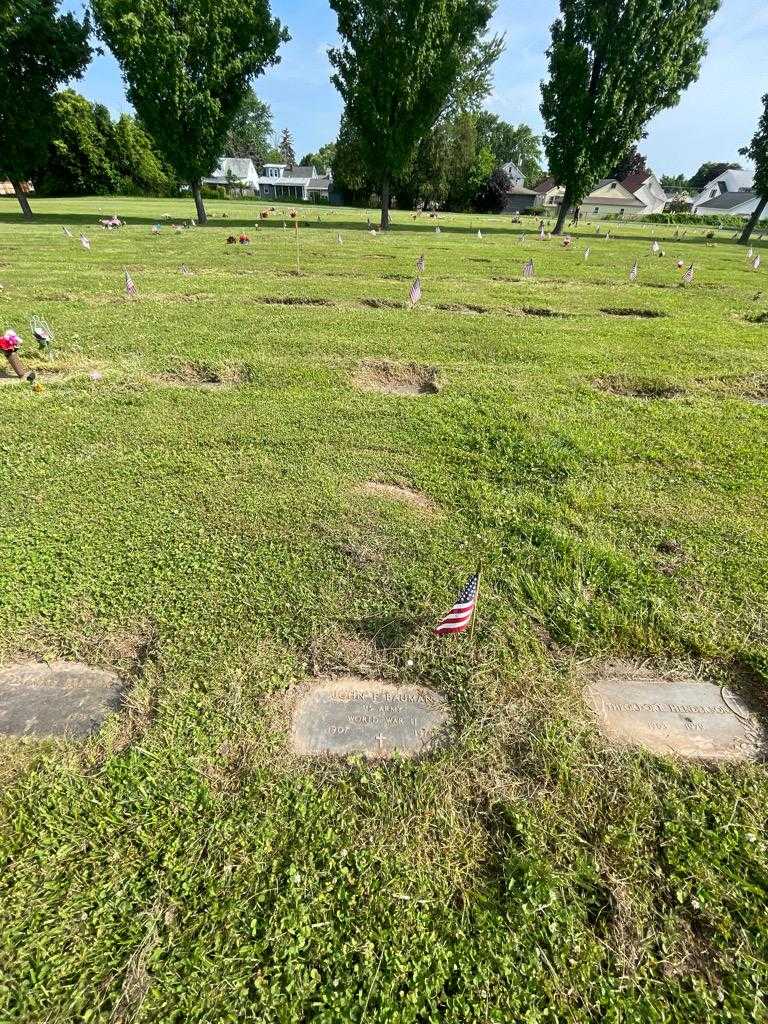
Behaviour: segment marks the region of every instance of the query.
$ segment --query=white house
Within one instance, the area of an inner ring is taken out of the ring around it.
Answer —
[[[290,166],[286,164],[265,164],[263,173],[258,179],[261,197],[268,198],[307,200],[328,199],[332,181],[330,170],[320,176],[314,166]]]
[[[510,161],[501,165],[501,169],[505,172],[510,180],[510,184],[513,189],[522,188],[524,187],[524,176],[522,172],[514,162]]]
[[[218,166],[212,175],[203,179],[203,184],[228,188],[242,186],[243,192],[249,194],[259,194],[259,176],[253,161],[249,158],[240,158],[222,157]]]
[[[714,199],[727,193],[741,193],[751,191],[754,180],[753,172],[749,171],[729,169],[712,179],[692,201],[692,213],[698,213],[698,207]]]
[[[741,192],[728,192],[715,196],[711,199],[699,205],[696,212],[702,215],[712,215],[725,214],[743,217],[747,220],[754,213],[760,201],[760,196],[755,192],[749,191]],[[760,221],[768,221],[768,205],[760,215]]]
[[[646,171],[641,173],[629,175],[621,181],[621,185],[644,205],[644,213],[651,214],[663,212],[666,204],[670,199],[653,172]]]
[[[615,179],[604,179],[579,204],[582,219],[598,218],[610,215],[623,217],[640,216],[646,212],[645,204]],[[555,213],[563,200],[565,190],[563,186],[556,185],[550,176],[535,187],[536,197],[535,207],[544,211],[550,210]]]

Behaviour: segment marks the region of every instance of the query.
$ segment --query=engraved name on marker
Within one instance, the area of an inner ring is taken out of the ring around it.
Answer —
[[[597,716],[599,728],[608,738],[640,745],[656,753],[675,753],[692,758],[728,760],[756,759],[765,752],[766,734],[761,722],[734,693],[713,683],[699,680],[674,681],[641,676],[628,678],[606,676],[591,683],[587,688],[587,702]]]
[[[369,680],[346,678],[315,684],[298,702],[293,716],[292,747],[296,753],[312,755],[330,754],[339,756],[358,754],[369,757],[414,756],[434,748],[450,719],[449,709],[443,698],[433,691],[421,686],[401,686]]]

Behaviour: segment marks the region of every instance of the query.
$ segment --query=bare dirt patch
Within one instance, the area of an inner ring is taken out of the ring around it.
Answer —
[[[754,324],[768,324],[768,311],[762,313],[747,317],[747,321]]]
[[[202,362],[189,361],[180,364],[154,378],[156,382],[171,387],[182,387],[203,390],[213,390],[233,387],[248,380],[248,374],[243,367],[234,367],[218,368]]]
[[[271,305],[327,307],[336,305],[332,300],[326,298],[314,297],[306,297],[288,296],[286,297],[264,297],[259,301],[265,304]]]
[[[388,483],[377,481],[366,481],[357,488],[359,493],[373,497],[397,501],[411,506],[418,509],[427,514],[434,514],[437,510],[436,504],[425,495],[403,484]]]
[[[648,318],[646,319],[666,317],[668,314],[655,310],[626,307],[609,308],[600,308],[600,312],[606,315],[621,317]]]
[[[401,309],[405,308],[405,303],[401,301],[379,298],[364,298],[359,301],[361,305],[368,308],[382,309]]]
[[[530,316],[547,318],[560,317],[566,316],[564,314],[546,307],[523,307],[522,310],[523,315]]]
[[[386,394],[411,397],[439,393],[439,388],[437,381],[438,373],[437,368],[413,363],[394,363],[384,360],[368,359],[361,363],[353,378],[353,383],[361,390]]]
[[[592,383],[594,388],[617,397],[626,397],[649,400],[672,399],[682,396],[685,392],[679,387],[658,381],[642,379],[633,379],[621,376],[595,378]]]
[[[439,303],[434,307],[442,311],[463,313],[461,314],[479,315],[486,314],[490,312],[489,308],[478,304],[462,303]]]

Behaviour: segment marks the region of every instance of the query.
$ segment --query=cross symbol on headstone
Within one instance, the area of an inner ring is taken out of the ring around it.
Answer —
[[[382,734],[380,734],[374,738],[379,742],[379,749],[382,749],[383,743],[383,742],[385,738]]]

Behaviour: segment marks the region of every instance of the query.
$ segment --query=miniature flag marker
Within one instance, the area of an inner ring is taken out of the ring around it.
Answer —
[[[420,278],[417,277],[411,285],[409,293],[409,299],[411,304],[411,308],[414,308],[421,299],[422,293]]]
[[[638,262],[636,258],[629,273],[629,281],[634,283],[637,279],[639,270],[638,266]]]
[[[483,238],[482,231],[478,229],[477,235],[478,239],[482,239]]]
[[[651,246],[651,252],[655,255],[659,254],[660,248],[658,241],[654,239],[654,240]]]
[[[694,264],[692,263],[689,267],[682,279],[682,283],[685,285],[688,285],[692,283],[694,276]]]
[[[62,226],[62,230],[66,238],[73,238],[72,233],[66,226]]]
[[[83,248],[90,251],[91,247],[91,243],[89,238],[82,233],[79,237],[80,242]]]
[[[434,633],[439,636],[463,632],[471,625],[470,638],[474,636],[475,620],[480,580],[480,569],[470,577],[460,593],[457,601],[435,628]]]
[[[752,259],[754,254],[753,249],[751,245],[747,253],[747,259]]]
[[[340,233],[338,233],[337,236],[337,242],[339,245],[343,245],[343,241],[342,237]]]
[[[761,258],[760,254],[757,254],[754,259],[752,265],[754,271],[758,271],[760,267],[761,263]]]
[[[182,276],[192,276],[192,272],[188,266],[185,263],[180,266],[180,272]]]
[[[522,270],[523,278],[530,279],[534,277],[534,262],[532,258],[529,258],[523,266]]]
[[[423,274],[425,270],[425,257],[422,253],[416,261],[416,268],[419,274]]]
[[[125,270],[125,291],[128,296],[133,297],[137,295],[137,288],[130,274],[126,268]]]
[[[587,247],[584,253],[584,259],[586,262],[589,258],[591,249],[589,248],[591,247]]]

